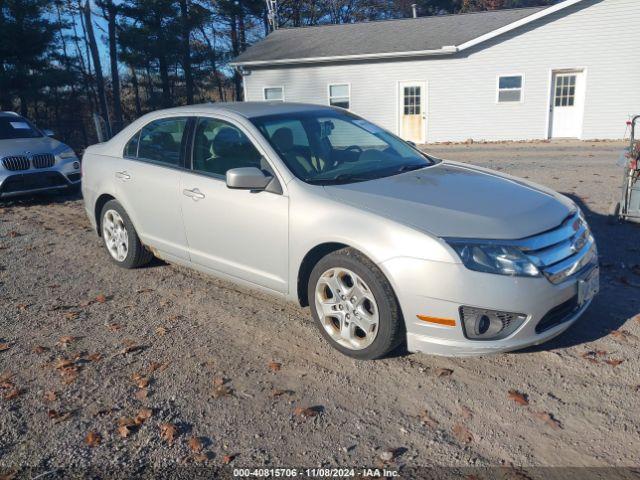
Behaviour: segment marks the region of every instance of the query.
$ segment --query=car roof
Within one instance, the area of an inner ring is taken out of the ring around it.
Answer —
[[[248,118],[252,118],[270,115],[305,112],[322,110],[331,111],[337,110],[332,107],[314,104],[271,101],[263,101],[261,102],[230,102],[210,103],[178,107],[154,112],[154,113],[173,114],[189,114],[209,112],[210,113],[223,112],[233,113]]]

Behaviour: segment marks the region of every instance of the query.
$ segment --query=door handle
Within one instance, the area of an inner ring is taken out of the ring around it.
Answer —
[[[197,188],[193,188],[195,189],[184,189],[183,192],[184,195],[191,198],[195,201],[206,198],[205,197],[205,195]]]
[[[127,180],[131,179],[131,176],[125,171],[120,171],[115,173],[116,178],[123,180]]]

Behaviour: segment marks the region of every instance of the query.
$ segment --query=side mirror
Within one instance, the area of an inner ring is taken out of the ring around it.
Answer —
[[[226,174],[226,183],[228,188],[236,189],[257,190],[265,190],[269,184],[273,179],[273,177],[267,175],[261,170],[255,167],[243,167],[228,170]]]
[[[50,137],[52,137],[56,134],[50,129],[43,129],[42,131],[45,136]]]

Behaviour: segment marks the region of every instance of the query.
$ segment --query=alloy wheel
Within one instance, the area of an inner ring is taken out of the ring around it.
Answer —
[[[129,246],[128,232],[121,216],[116,210],[110,209],[104,214],[102,225],[103,237],[108,250],[112,257],[119,262],[123,262],[127,257]]]
[[[371,290],[363,279],[353,271],[343,268],[331,268],[323,273],[317,281],[315,291],[315,307],[324,329],[333,340],[346,348],[353,350],[361,350],[371,345],[377,336],[379,323],[379,313],[377,303]]]

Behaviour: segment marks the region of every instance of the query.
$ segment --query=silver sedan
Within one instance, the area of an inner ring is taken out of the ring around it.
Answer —
[[[309,307],[323,336],[339,351],[359,359],[378,359],[404,343],[410,351],[446,355],[470,355],[508,351],[543,342],[565,331],[587,308],[598,289],[597,247],[583,215],[571,200],[546,188],[496,172],[431,157],[383,129],[347,111],[314,105],[261,102],[191,106],[155,112],[139,119],[108,142],[88,148],[83,158],[83,192],[86,210],[112,261],[125,268],[140,267],[156,257],[254,288],[258,288]]]

